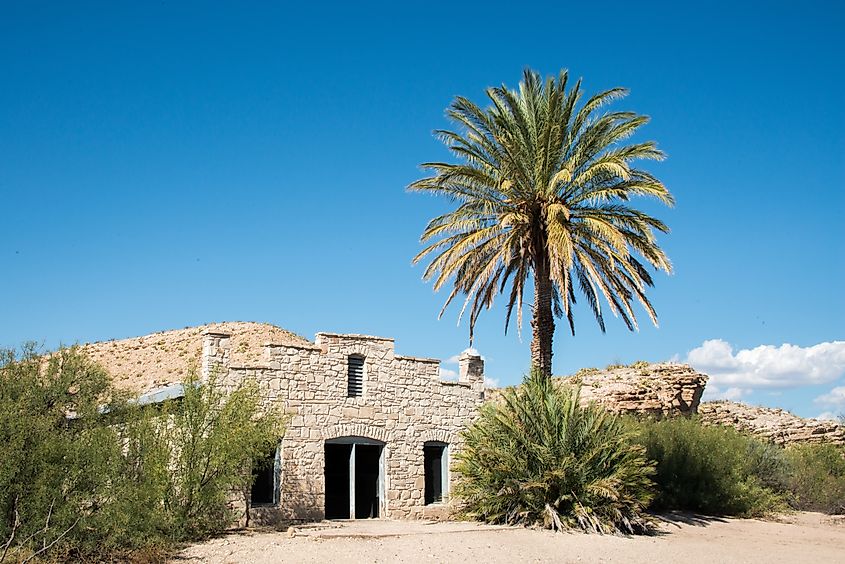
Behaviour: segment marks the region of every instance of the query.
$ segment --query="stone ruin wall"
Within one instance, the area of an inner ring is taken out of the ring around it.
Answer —
[[[267,405],[281,405],[292,417],[282,442],[280,519],[322,519],[325,505],[324,441],[342,436],[362,436],[385,442],[385,466],[386,518],[436,517],[449,512],[446,507],[426,506],[424,500],[423,442],[441,441],[449,444],[449,459],[461,448],[460,433],[475,417],[484,397],[483,362],[480,357],[464,353],[459,360],[460,374],[458,381],[442,381],[439,374],[440,360],[395,355],[393,339],[364,336],[318,333],[314,345],[265,345],[265,360],[260,365],[238,366],[229,364],[228,335],[209,334],[204,344],[202,372],[205,377],[218,369],[231,385],[248,377],[256,380]],[[347,360],[349,355],[363,355],[366,359],[364,394],[360,397],[347,397]]]
[[[845,445],[845,426],[833,422],[802,418],[782,409],[752,406],[730,401],[714,401],[702,403],[699,407],[698,412],[704,424],[727,425],[763,438],[780,445],[799,443],[820,443],[827,442],[835,444]]]

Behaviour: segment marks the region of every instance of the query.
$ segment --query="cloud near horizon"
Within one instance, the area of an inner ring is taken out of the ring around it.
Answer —
[[[824,342],[813,346],[803,347],[787,343],[780,346],[763,345],[750,349],[742,349],[735,352],[729,343],[720,339],[706,340],[702,345],[689,351],[685,361],[696,369],[710,376],[704,399],[725,399],[738,400],[756,390],[761,389],[793,388],[808,385],[831,383],[845,374],[845,341]],[[845,387],[842,387],[843,402],[845,406]]]
[[[815,398],[814,402],[818,404],[829,406],[835,406],[841,409],[845,409],[845,386],[839,386],[834,388],[829,392]]]

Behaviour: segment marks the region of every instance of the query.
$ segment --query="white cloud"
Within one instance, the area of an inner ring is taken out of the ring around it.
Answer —
[[[838,421],[838,416],[832,412],[826,411],[816,416],[814,419],[824,421]]]
[[[499,380],[500,379],[491,377],[485,376],[484,380],[484,384],[486,388],[498,388],[499,386]]]
[[[448,368],[440,367],[439,372],[440,378],[444,380],[457,380],[459,375],[457,371]]]
[[[814,401],[815,403],[823,405],[836,406],[845,409],[845,386],[839,386],[834,388],[827,393],[817,397]]]
[[[473,347],[469,347],[460,353],[452,356],[448,358],[445,362],[447,364],[458,364],[460,357],[463,353],[468,353],[472,355],[481,356],[482,360],[486,360],[485,356],[480,354],[478,350]]]
[[[697,370],[710,376],[707,395],[720,394],[739,397],[759,388],[790,388],[813,384],[830,383],[845,374],[845,341],[826,342],[808,347],[785,344],[778,347],[771,345],[763,345],[750,349],[743,349],[735,352],[730,344],[720,339],[706,340],[701,346],[688,352],[686,362]]]

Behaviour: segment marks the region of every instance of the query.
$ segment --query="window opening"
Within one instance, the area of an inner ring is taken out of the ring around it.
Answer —
[[[442,502],[446,497],[448,486],[448,452],[446,443],[430,442],[424,443],[424,461],[425,487],[424,498],[425,504],[429,504]]]
[[[279,470],[278,449],[274,449],[269,455],[253,466],[253,483],[251,488],[250,503],[253,505],[270,505],[278,503],[278,483],[277,479]]]

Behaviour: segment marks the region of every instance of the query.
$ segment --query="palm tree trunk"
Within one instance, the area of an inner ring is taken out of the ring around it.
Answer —
[[[555,326],[552,308],[552,295],[553,289],[549,271],[548,256],[542,256],[535,262],[534,293],[534,302],[532,320],[532,335],[531,350],[532,368],[538,370],[547,377],[552,377],[552,345]]]

